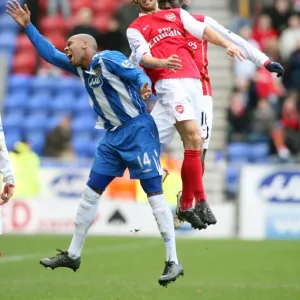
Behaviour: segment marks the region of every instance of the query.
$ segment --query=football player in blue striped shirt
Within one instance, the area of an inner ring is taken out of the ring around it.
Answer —
[[[163,195],[161,179],[162,172],[160,164],[160,145],[157,127],[152,117],[147,113],[143,99],[147,99],[151,94],[151,81],[143,72],[132,65],[122,53],[115,51],[104,51],[97,53],[97,44],[93,37],[83,34],[70,37],[65,48],[65,53],[60,52],[37,31],[30,21],[30,12],[26,5],[22,8],[16,0],[7,4],[7,12],[18,24],[22,26],[40,56],[48,62],[80,77],[90,98],[90,103],[98,116],[97,127],[106,129],[107,133],[98,145],[88,181],[84,189],[75,219],[75,231],[68,251],[60,251],[55,257],[42,259],[40,263],[46,267],[54,268],[61,267],[72,268],[75,272],[80,266],[81,261],[80,256],[88,231],[98,212],[98,204],[103,192],[114,178],[122,176],[126,168],[129,169],[131,178],[138,179],[147,195],[166,247],[166,262],[164,271],[159,280],[160,284],[165,286],[183,273],[183,269],[177,258],[173,220],[172,214]],[[162,65],[168,65],[168,60],[162,60]]]

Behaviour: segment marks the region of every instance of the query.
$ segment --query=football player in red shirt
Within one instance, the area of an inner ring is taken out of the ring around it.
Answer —
[[[201,77],[201,81],[203,94],[197,97],[202,97],[205,101],[203,102],[205,110],[205,114],[207,122],[208,136],[204,143],[201,157],[203,168],[203,174],[204,172],[204,161],[206,152],[208,148],[212,130],[213,112],[212,89],[208,71],[208,64],[207,49],[208,44],[206,40],[201,41],[187,32],[186,39],[187,43],[193,52],[194,60],[199,70]],[[239,36],[233,33],[213,19],[207,16],[201,15],[192,15],[197,21],[206,23],[214,30],[224,37],[227,40],[231,42],[242,50],[248,60],[260,67],[264,67],[270,72],[277,73],[278,78],[284,74],[284,68],[277,62],[271,62],[267,55],[261,52]],[[196,212],[204,223],[209,224],[207,225],[217,223],[206,202],[202,201],[195,208]],[[158,0],[160,9],[169,9],[180,8],[185,4],[190,4],[191,0]],[[179,193],[177,210],[174,215],[174,225],[176,229],[180,228],[183,223],[177,217],[180,206],[181,198],[181,193]]]
[[[159,10],[157,0],[133,0],[139,7],[141,14],[128,28],[127,35],[135,62],[143,66],[153,83],[158,100],[151,114],[155,121],[159,130],[161,144],[170,143],[177,129],[182,139],[185,150],[181,173],[183,185],[181,205],[178,214],[179,219],[188,221],[194,228],[203,229],[208,227],[193,210],[193,198],[199,203],[206,203],[202,179],[202,166],[200,156],[202,150],[203,142],[207,137],[207,127],[205,121],[204,102],[197,96],[203,93],[200,73],[192,56],[193,52],[186,42],[186,33],[188,32],[199,39],[204,39],[214,44],[225,48],[229,56],[244,59],[242,52],[205,24],[197,21],[187,12],[181,9]]]

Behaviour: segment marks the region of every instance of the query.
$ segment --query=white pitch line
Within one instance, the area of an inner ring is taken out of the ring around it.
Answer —
[[[92,249],[87,249],[85,252],[83,249],[83,256],[90,255],[97,253],[115,252],[122,251],[127,251],[132,250],[139,249],[143,247],[154,247],[158,246],[159,248],[160,244],[159,241],[154,241],[150,242],[134,243],[131,242],[119,244],[109,245],[102,245],[101,247],[97,247]],[[10,256],[0,257],[0,264],[17,262],[21,261],[25,261],[39,259],[49,256],[49,252],[51,255],[51,251],[48,252],[30,253],[22,255],[22,254],[18,255],[14,255]]]

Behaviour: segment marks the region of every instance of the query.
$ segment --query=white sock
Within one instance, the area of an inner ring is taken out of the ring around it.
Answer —
[[[86,186],[84,190],[83,194],[78,207],[75,219],[75,229],[72,240],[70,246],[68,250],[69,256],[73,258],[80,257],[84,243],[89,229],[93,223],[97,215],[98,211],[98,206],[100,198],[100,195],[87,186]]]
[[[152,196],[148,198],[150,204],[152,208],[153,214],[157,222],[158,228],[160,232],[166,247],[166,261],[174,261],[177,265],[178,261],[176,250],[175,232],[174,228],[173,217],[171,210],[168,206],[163,194]]]

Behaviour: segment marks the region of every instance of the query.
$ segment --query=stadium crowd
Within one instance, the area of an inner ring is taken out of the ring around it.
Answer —
[[[286,69],[284,77],[280,79],[268,72],[263,68],[257,69],[252,63],[235,61],[234,66],[235,85],[232,89],[227,115],[229,126],[228,135],[229,147],[233,145],[264,143],[274,161],[289,162],[299,160],[300,148],[300,103],[299,99],[300,85],[300,2],[296,0],[292,1],[286,0],[262,1],[232,1],[234,5],[238,3],[241,5],[232,7],[238,11],[233,27],[247,41],[267,54],[271,60],[280,61]]]

